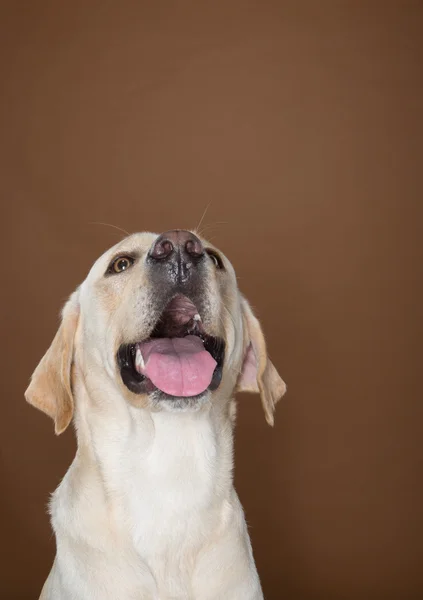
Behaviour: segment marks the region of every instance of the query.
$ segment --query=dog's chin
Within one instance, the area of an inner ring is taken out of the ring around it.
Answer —
[[[156,389],[148,395],[152,408],[161,410],[167,412],[173,412],[177,413],[186,412],[195,412],[200,410],[204,406],[210,403],[211,395],[211,391],[207,390],[201,394],[195,396],[185,397],[179,397],[166,394],[160,390]]]

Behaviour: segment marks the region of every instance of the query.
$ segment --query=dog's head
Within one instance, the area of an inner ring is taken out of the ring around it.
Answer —
[[[267,422],[272,425],[275,404],[284,394],[286,387],[267,355],[265,341],[261,328],[248,303],[239,292],[233,267],[224,255],[192,232],[181,230],[173,230],[160,235],[145,233],[131,235],[108,251],[96,261],[84,282],[72,295],[63,309],[61,325],[50,347],[35,370],[25,396],[27,401],[54,419],[56,433],[62,433],[73,419],[75,378],[81,378],[88,391],[116,392],[132,405],[154,411],[201,410],[210,405],[227,401],[235,391],[260,392]]]

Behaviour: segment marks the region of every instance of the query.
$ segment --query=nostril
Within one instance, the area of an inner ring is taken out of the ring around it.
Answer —
[[[198,239],[193,238],[188,240],[187,241],[185,245],[185,249],[188,254],[194,257],[198,257],[202,255],[204,253],[204,249],[202,245],[200,240]]]
[[[152,257],[159,260],[167,258],[173,251],[174,247],[171,241],[167,239],[159,240],[155,245],[151,253]]]
[[[205,250],[201,241],[191,232],[183,230],[172,230],[161,234],[151,248],[148,256],[155,261],[165,261],[176,260],[176,256],[180,254],[184,262],[190,259],[194,262],[198,261],[205,255]]]
[[[174,248],[172,242],[168,241],[170,240],[167,240],[163,241],[160,247],[160,253],[166,255],[166,256],[172,253],[172,252]]]

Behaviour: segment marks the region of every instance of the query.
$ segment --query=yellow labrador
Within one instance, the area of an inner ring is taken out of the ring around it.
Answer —
[[[60,328],[33,375],[25,396],[28,402],[54,419],[56,434],[62,433],[73,419],[77,435],[78,448],[74,461],[51,499],[51,517],[58,547],[54,563],[41,594],[41,600],[256,600],[263,598],[241,505],[233,486],[233,429],[235,417],[234,392],[239,391],[259,392],[268,424],[273,424],[274,407],[287,388],[267,356],[261,326],[238,289],[234,270],[227,258],[192,232],[175,230],[159,235],[148,233],[133,234],[102,255],[64,307]]]

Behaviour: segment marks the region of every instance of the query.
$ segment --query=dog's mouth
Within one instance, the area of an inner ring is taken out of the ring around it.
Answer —
[[[149,338],[138,343],[121,345],[118,351],[117,360],[123,382],[134,393],[149,393],[159,390],[164,398],[190,398],[202,395],[207,390],[215,390],[221,383],[225,350],[225,340],[206,334],[201,317],[194,303],[187,296],[179,295],[171,300],[159,318]]]

